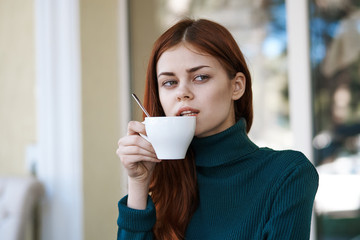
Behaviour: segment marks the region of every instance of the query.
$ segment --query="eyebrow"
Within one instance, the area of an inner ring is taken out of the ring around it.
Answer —
[[[211,67],[210,66],[204,65],[199,65],[201,66],[197,66],[186,70],[186,72],[191,73],[195,72],[200,69],[207,67]],[[157,78],[158,76],[158,78],[163,75],[168,76],[174,76],[176,75],[172,72],[160,72],[162,73],[158,74]]]

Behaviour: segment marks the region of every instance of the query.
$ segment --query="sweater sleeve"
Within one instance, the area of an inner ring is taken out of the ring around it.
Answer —
[[[117,239],[120,240],[130,239],[137,240],[153,240],[153,234],[152,229],[155,224],[156,220],[156,212],[155,207],[150,196],[148,196],[147,207],[145,210],[138,210],[127,207],[127,195],[118,202],[119,216],[117,222],[118,226],[118,230]]]
[[[295,161],[296,163],[294,167],[289,168],[279,180],[275,187],[274,201],[272,205],[270,216],[263,230],[263,235],[262,239],[275,240],[275,239],[290,240],[309,240],[313,204],[318,185],[318,175],[314,166],[307,160],[305,156],[301,155],[300,160],[302,161]]]

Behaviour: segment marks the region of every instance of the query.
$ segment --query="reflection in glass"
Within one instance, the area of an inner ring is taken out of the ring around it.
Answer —
[[[289,126],[289,116],[287,84],[287,48],[286,25],[285,4],[285,0],[240,1],[238,0],[221,0],[217,1],[209,0],[186,0],[182,1],[174,0],[157,0],[157,14],[158,22],[162,29],[166,29],[183,16],[193,16],[196,18],[205,18],[216,21],[228,28],[232,33],[248,61],[253,80],[254,106],[254,121],[253,126],[250,132],[250,136],[259,146],[268,146],[277,149],[292,148],[292,138]]]
[[[315,160],[320,176],[319,190],[316,199],[316,208],[318,235],[318,239],[360,239],[360,233],[360,2],[348,0],[337,1],[323,0],[310,1],[311,60],[312,66],[314,113],[314,136],[313,143],[315,154]]]

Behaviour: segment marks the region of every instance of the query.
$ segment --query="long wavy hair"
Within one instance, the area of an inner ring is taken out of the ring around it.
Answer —
[[[237,122],[240,118],[245,118],[247,124],[246,128],[247,132],[251,129],[253,118],[252,94],[251,85],[251,77],[244,57],[240,49],[231,34],[226,28],[215,22],[203,19],[196,20],[188,19],[183,19],[171,27],[160,36],[154,44],[147,68],[144,104],[152,116],[165,116],[159,97],[157,76],[156,69],[157,62],[162,54],[169,49],[180,43],[185,42],[202,53],[208,54],[216,58],[222,65],[231,79],[235,76],[237,72],[242,72],[246,78],[246,86],[244,94],[240,99],[235,101],[234,105],[235,117]],[[196,180],[196,176],[195,159],[190,148],[184,161],[164,161],[160,164],[157,164],[154,170],[149,190],[156,208],[157,220],[153,230],[156,239],[184,239],[186,229],[192,215],[196,209],[198,201],[198,194]]]

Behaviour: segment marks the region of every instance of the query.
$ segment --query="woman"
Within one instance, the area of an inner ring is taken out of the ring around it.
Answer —
[[[159,161],[151,145],[138,134],[146,134],[143,123],[133,121],[128,124],[128,134],[119,140],[117,153],[128,173],[128,195],[119,201],[118,239],[287,239],[308,239],[313,202],[318,187],[318,176],[316,170],[303,154],[293,151],[275,151],[268,148],[258,148],[247,136],[253,120],[251,77],[242,53],[228,30],[216,23],[202,19],[196,21],[187,19],[179,22],[165,32],[155,43],[148,66],[146,79],[145,106],[152,116],[196,115],[197,119],[195,135],[185,160],[171,161]]]

